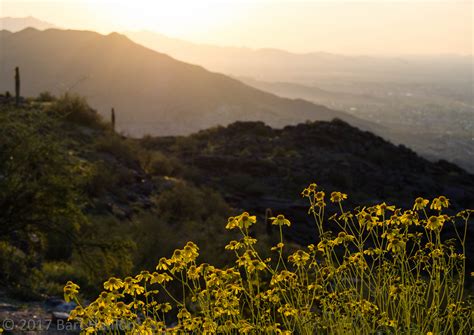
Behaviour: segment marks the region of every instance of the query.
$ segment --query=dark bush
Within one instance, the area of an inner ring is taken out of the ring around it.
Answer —
[[[140,154],[140,159],[141,165],[145,172],[151,175],[158,176],[175,176],[180,174],[181,170],[181,165],[176,158],[167,156],[161,152],[155,151],[143,150]]]
[[[51,111],[57,114],[63,116],[67,120],[74,123],[85,126],[96,128],[106,128],[99,114],[93,109],[89,106],[85,98],[75,94],[70,93],[66,93],[57,99],[51,107]]]
[[[137,166],[138,162],[137,152],[138,150],[132,142],[123,139],[119,136],[114,134],[108,134],[96,140],[95,148],[97,151],[110,154],[115,158],[123,162],[128,166]]]
[[[48,91],[44,91],[39,94],[36,100],[40,102],[51,102],[56,101],[57,98],[52,94]]]

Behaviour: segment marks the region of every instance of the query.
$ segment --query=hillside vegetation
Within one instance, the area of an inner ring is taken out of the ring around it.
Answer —
[[[266,209],[271,209],[274,213],[283,212],[295,222],[287,237],[304,245],[314,242],[311,221],[305,214],[305,202],[297,196],[301,188],[316,178],[324,181],[325,190],[340,190],[350,195],[349,206],[373,205],[382,202],[408,208],[417,196],[432,198],[440,194],[448,196],[455,208],[474,208],[474,176],[447,161],[429,162],[404,146],[396,146],[371,133],[362,131],[340,120],[329,122],[315,122],[286,127],[282,129],[274,129],[260,122],[238,122],[225,127],[219,127],[203,131],[188,137],[172,137],[144,138],[141,142],[144,147],[165,152],[169,157],[182,163],[183,168],[175,174],[191,180],[198,184],[218,189],[232,206],[255,213],[264,218]],[[469,245],[470,254],[474,251]]]
[[[65,281],[73,280],[81,285],[86,296],[97,291],[100,282],[110,276],[125,276],[142,269],[152,269],[158,260],[190,240],[200,245],[202,260],[223,266],[230,258],[215,253],[216,248],[223,248],[232,236],[225,236],[223,223],[228,216],[248,209],[265,223],[251,233],[261,241],[262,251],[277,242],[278,234],[270,225],[269,217],[284,212],[293,223],[292,230],[284,230],[284,238],[291,248],[318,242],[313,223],[308,219],[306,205],[300,196],[301,188],[316,177],[324,181],[327,192],[335,189],[352,194],[347,202],[349,206],[374,205],[382,202],[410,208],[417,195],[429,198],[442,194],[450,199],[450,209],[473,208],[474,177],[454,165],[445,162],[431,163],[421,158],[407,148],[395,146],[368,132],[361,131],[340,120],[310,123],[274,129],[260,122],[238,122],[225,127],[212,128],[187,137],[145,137],[141,140],[131,139],[116,133],[81,97],[69,94],[58,98],[44,92],[38,98],[25,100],[20,107],[13,106],[5,96],[0,96],[0,132],[2,136],[0,155],[0,281],[15,297],[36,298],[58,294]],[[448,225],[442,232],[443,238],[455,237],[454,231]],[[469,244],[466,248],[466,255],[472,259],[472,248]],[[328,210],[334,210],[332,203],[328,203]],[[466,233],[473,233],[470,225]]]
[[[145,268],[192,236],[201,241],[211,238],[219,244],[220,229],[217,223],[225,219],[230,212],[229,207],[215,191],[195,187],[184,181],[164,178],[165,167],[154,168],[153,178],[145,170],[151,168],[150,162],[157,162],[158,153],[151,153],[141,148],[133,141],[116,134],[82,98],[72,95],[65,95],[58,99],[42,93],[52,101],[44,102],[39,99],[24,103],[20,108],[4,102],[0,105],[0,285],[17,297],[37,298],[59,294],[66,280],[75,280],[89,293],[95,291],[98,283],[111,275],[125,275],[137,268]],[[207,226],[206,231],[197,227]],[[210,260],[215,258],[210,252]]]

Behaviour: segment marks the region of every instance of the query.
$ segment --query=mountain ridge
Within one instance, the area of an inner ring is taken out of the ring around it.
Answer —
[[[319,189],[325,191],[327,196],[333,191],[342,191],[350,197],[344,202],[344,207],[369,206],[384,202],[407,209],[412,208],[414,200],[420,196],[430,199],[442,195],[449,197],[453,209],[474,207],[474,175],[446,161],[430,162],[403,145],[396,145],[368,131],[363,131],[340,120],[311,122],[274,129],[261,122],[237,122],[224,127],[215,127],[184,137],[148,137],[140,140],[142,147],[164,153],[169,159],[177,161],[182,171],[180,177],[191,181],[200,187],[208,187],[219,191],[227,202],[238,211],[247,211],[264,219],[267,208],[274,214],[284,213],[295,224],[288,237],[302,245],[315,242],[311,239],[313,227],[307,212],[308,203],[299,196],[304,187],[314,182],[318,183]],[[338,210],[333,204],[328,204],[328,211]],[[471,247],[469,254],[474,252]]]
[[[246,121],[262,120],[274,126],[279,127],[309,120],[340,118],[363,128],[370,128],[369,123],[343,112],[336,111],[299,99],[287,99],[253,88],[225,75],[208,71],[201,66],[186,63],[140,45],[121,34],[113,33],[107,35],[86,31],[50,29],[41,32],[32,28],[15,33],[2,32],[0,37],[6,51],[0,55],[3,67],[0,89],[5,91],[11,88],[12,82],[8,70],[20,65],[25,95],[34,96],[44,90],[57,94],[72,89],[87,97],[91,103],[105,117],[112,106],[116,108],[119,128],[130,135],[139,136],[149,133],[167,135],[185,134],[218,125],[225,125],[237,120]]]
[[[129,31],[124,33],[135,41],[156,50],[160,50],[185,61],[200,64],[207,68],[238,77],[252,77],[259,80],[272,81],[287,81],[307,84],[316,80],[348,79],[353,80],[379,80],[389,78],[393,81],[403,80],[408,76],[409,80],[424,81],[442,77],[449,73],[455,72],[457,76],[465,77],[465,63],[472,62],[472,55],[451,55],[452,60],[456,60],[455,65],[449,64],[438,55],[427,56],[417,55],[378,56],[372,55],[345,55],[321,51],[317,52],[296,53],[276,48],[262,48],[256,49],[244,47],[224,46],[197,43],[184,40],[149,31]]]
[[[57,26],[49,22],[44,21],[32,16],[22,17],[10,17],[0,17],[0,30],[7,30],[13,32],[20,31],[28,27],[32,27],[41,30],[52,28],[58,28]]]

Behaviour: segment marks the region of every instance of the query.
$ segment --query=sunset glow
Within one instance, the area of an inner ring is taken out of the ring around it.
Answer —
[[[35,16],[64,28],[95,30],[105,33],[113,31],[148,30],[183,39],[201,43],[259,48],[271,47],[299,52],[322,51],[349,54],[438,54],[443,53],[472,54],[472,1],[466,1],[361,1],[317,0],[310,1],[228,0],[182,0],[172,1],[120,0],[112,1],[102,0],[96,1],[86,0],[39,1],[6,0],[1,3],[2,16]]]

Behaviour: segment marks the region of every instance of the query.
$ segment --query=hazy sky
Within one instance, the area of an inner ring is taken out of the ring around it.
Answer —
[[[342,0],[314,0],[310,1],[286,0],[119,0],[112,1],[98,0],[26,1],[22,0],[0,0],[0,16],[34,16],[62,27],[96,30],[102,32],[146,29],[197,42],[258,48],[263,47],[274,47],[298,52],[321,51],[350,54],[435,54],[446,53],[473,54],[473,0],[466,1],[446,0],[436,1],[414,0],[370,0],[366,1]]]

